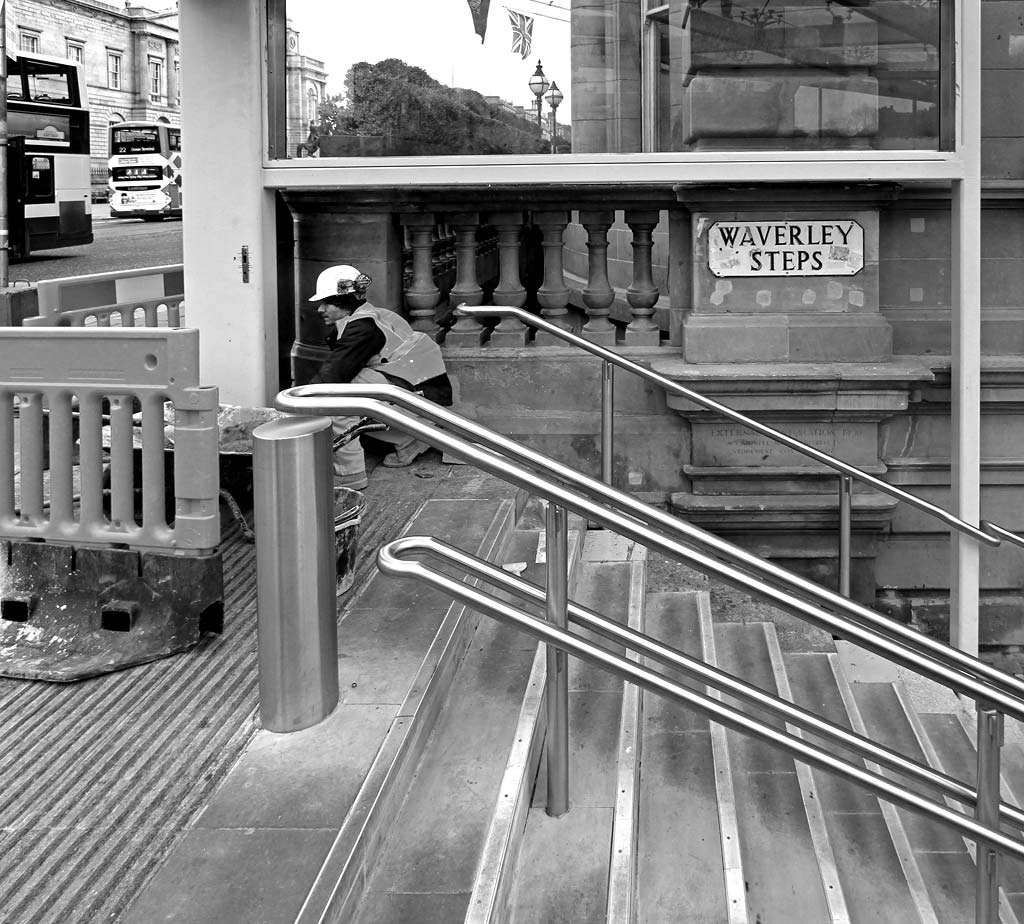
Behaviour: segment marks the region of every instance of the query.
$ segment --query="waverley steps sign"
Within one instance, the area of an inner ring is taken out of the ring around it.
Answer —
[[[853,219],[835,220],[737,221],[716,221],[708,228],[708,258],[710,271],[717,277],[788,276],[855,276],[864,266],[864,229]]]

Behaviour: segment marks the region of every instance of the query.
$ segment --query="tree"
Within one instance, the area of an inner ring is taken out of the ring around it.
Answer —
[[[477,91],[447,87],[431,77],[422,69],[392,58],[373,64],[361,62],[350,67],[345,80],[345,94],[327,99],[320,106],[319,135],[369,136],[382,139],[381,153],[434,155],[446,154],[544,153],[549,146],[541,137],[535,124],[489,102]]]

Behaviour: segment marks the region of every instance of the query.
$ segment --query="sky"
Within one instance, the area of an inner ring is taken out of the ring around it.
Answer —
[[[468,0],[388,0],[382,4],[356,0],[287,0],[287,16],[299,34],[299,53],[324,61],[328,72],[327,88],[330,95],[342,92],[345,73],[357,61],[376,62],[391,56],[420,67],[445,85],[475,89],[485,95],[496,95],[514,104],[533,107],[535,98],[527,85],[540,58],[547,78],[557,82],[565,97],[562,105],[568,107],[570,93],[568,0],[505,0],[510,8],[534,17],[531,54],[524,60],[519,53],[512,53],[512,28],[503,0],[491,0],[484,44],[476,33]]]

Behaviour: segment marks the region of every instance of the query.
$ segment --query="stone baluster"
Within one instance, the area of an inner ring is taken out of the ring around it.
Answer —
[[[521,232],[523,224],[522,212],[502,212],[489,214],[489,221],[496,229],[498,237],[499,269],[499,282],[493,293],[494,305],[520,308],[525,304],[527,293],[520,277]],[[494,346],[525,346],[528,338],[528,328],[516,318],[503,318],[492,332],[489,343]]]
[[[537,293],[537,300],[541,308],[541,315],[552,324],[567,330],[571,329],[568,313],[569,290],[565,284],[563,270],[563,234],[569,219],[569,212],[561,211],[536,211],[533,216],[534,223],[542,232],[544,275],[543,282]],[[538,345],[564,345],[563,341],[543,331],[538,331],[534,341]]]
[[[434,337],[440,329],[434,318],[441,294],[434,281],[434,267],[436,220],[431,213],[421,214],[403,214],[400,219],[408,234],[412,257],[412,280],[405,293],[405,299],[412,328]]]
[[[483,291],[477,279],[477,235],[480,222],[478,213],[457,213],[450,216],[448,222],[455,232],[456,280],[449,293],[450,306],[454,309],[461,304],[476,306],[483,303]],[[456,317],[454,326],[448,331],[445,340],[446,346],[463,347],[478,346],[482,343],[485,329],[478,319],[469,317]]]
[[[455,280],[456,272],[456,253],[455,248],[456,238],[454,233],[447,222],[441,222],[437,229],[438,238],[437,243],[439,283],[445,295],[449,293]]]
[[[614,210],[580,210],[579,221],[587,231],[588,261],[588,283],[581,294],[589,319],[582,329],[582,336],[593,342],[605,345],[615,345],[616,329],[609,319],[610,307],[614,300],[614,291],[609,283],[607,259],[608,244],[607,233],[614,220]]]
[[[633,282],[627,290],[627,300],[632,310],[632,319],[626,329],[625,343],[635,346],[657,346],[661,340],[658,326],[653,320],[654,308],[659,296],[659,291],[653,282],[652,265],[653,232],[659,220],[659,212],[654,210],[626,210],[624,217],[632,232],[633,264]]]

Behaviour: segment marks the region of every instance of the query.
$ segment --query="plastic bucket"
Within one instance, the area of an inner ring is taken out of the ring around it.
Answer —
[[[358,552],[359,526],[365,505],[365,499],[361,493],[353,489],[342,487],[334,487],[334,526],[336,569],[336,595],[341,596],[353,586],[355,565]]]

